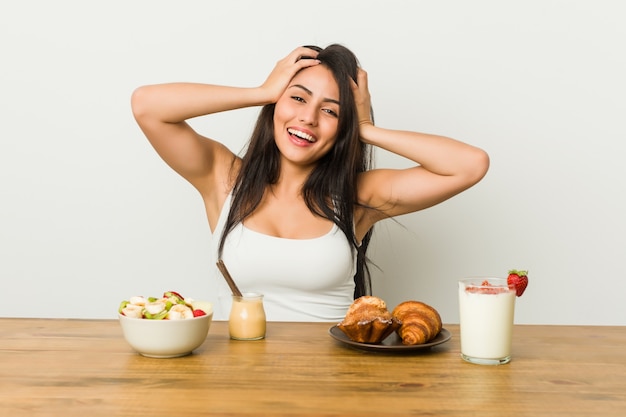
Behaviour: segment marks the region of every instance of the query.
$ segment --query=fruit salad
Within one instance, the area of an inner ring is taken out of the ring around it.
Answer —
[[[212,312],[211,304],[207,302],[196,301],[189,298],[185,299],[182,295],[174,291],[166,291],[161,298],[152,297],[134,296],[127,300],[122,301],[119,307],[118,312],[126,317],[144,319],[157,320],[172,320],[187,319],[197,317],[204,316]]]

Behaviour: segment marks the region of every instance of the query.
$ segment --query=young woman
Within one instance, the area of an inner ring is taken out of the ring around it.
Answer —
[[[210,228],[213,234],[213,258],[222,258],[241,290],[262,292],[268,320],[293,321],[341,321],[354,298],[370,292],[364,257],[373,225],[382,219],[414,212],[440,203],[477,183],[488,172],[488,155],[480,149],[446,137],[377,127],[373,122],[366,74],[351,51],[339,44],[326,47],[300,47],[278,62],[263,84],[255,89],[202,84],[180,83],[142,86],[132,96],[133,113],[144,134],[164,161],[198,190],[204,202]],[[214,138],[203,137],[185,122],[190,118],[252,106],[263,106],[245,154],[241,158]],[[415,161],[414,167],[406,169],[370,169],[370,152],[373,145]],[[213,273],[218,279],[220,306],[216,306],[216,318],[227,318],[230,307],[230,290],[216,268]]]

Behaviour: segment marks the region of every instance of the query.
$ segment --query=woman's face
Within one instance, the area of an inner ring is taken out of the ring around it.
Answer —
[[[274,114],[274,130],[276,144],[284,158],[298,165],[306,166],[314,164],[331,149],[336,140],[339,112],[339,90],[338,85],[329,69],[322,65],[317,65],[302,70],[292,79],[284,93],[276,103]]]

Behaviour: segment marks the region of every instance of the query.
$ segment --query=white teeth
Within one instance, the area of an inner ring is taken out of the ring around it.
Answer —
[[[304,139],[312,143],[316,141],[314,139],[312,136],[300,131],[290,128],[288,130],[289,133],[302,139]]]

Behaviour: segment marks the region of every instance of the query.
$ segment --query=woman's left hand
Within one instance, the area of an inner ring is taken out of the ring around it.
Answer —
[[[363,128],[373,124],[371,116],[371,98],[368,86],[367,72],[359,67],[357,75],[357,82],[352,81],[352,86],[358,117],[360,131],[363,132]]]

